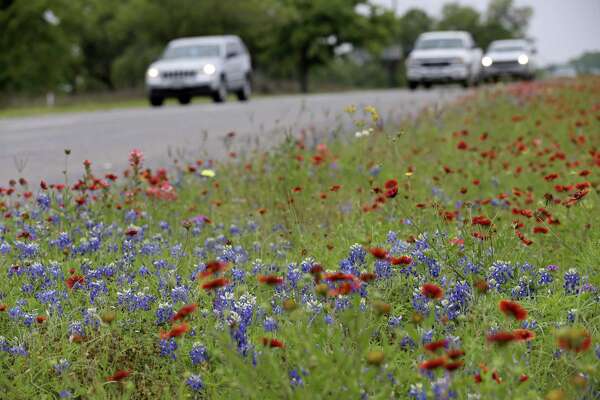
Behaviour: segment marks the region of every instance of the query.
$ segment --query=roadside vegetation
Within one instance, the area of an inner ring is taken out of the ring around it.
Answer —
[[[389,126],[373,107],[350,104],[340,117],[352,120],[357,132],[304,130],[270,153],[250,149],[231,132],[223,139],[231,160],[217,164],[208,154],[180,161],[170,170],[147,170],[142,153],[133,149],[126,172],[97,177],[93,160],[66,172],[65,182],[27,182],[18,178],[0,190],[0,370],[0,397],[14,399],[284,398],[519,399],[596,399],[599,395],[600,323],[600,197],[600,82],[599,78],[501,85],[478,91],[443,109],[428,109],[398,126]]]

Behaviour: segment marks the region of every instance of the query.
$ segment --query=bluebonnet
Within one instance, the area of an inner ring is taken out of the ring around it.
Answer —
[[[304,382],[303,381],[302,376],[298,371],[297,369],[294,369],[289,372],[290,385],[291,383],[292,387],[303,386]],[[301,374],[306,375],[306,373],[303,369]]]
[[[161,339],[159,343],[160,355],[164,357],[169,357],[175,360],[176,358],[175,352],[177,348],[177,343],[174,338],[169,338],[171,339]]]
[[[69,325],[67,331],[70,336],[74,336],[76,335],[81,336],[85,336],[85,330],[83,324],[79,321],[72,321]]]
[[[19,344],[21,345],[16,345],[9,348],[8,351],[11,355],[14,355],[18,356],[27,357],[29,354],[27,350],[23,344]]]
[[[204,363],[208,361],[208,353],[206,347],[201,344],[200,342],[195,342],[197,343],[194,343],[189,353],[189,355],[193,365]]]
[[[388,326],[391,328],[396,328],[400,326],[402,322],[402,316],[394,317],[393,316],[389,318],[388,322]]]
[[[378,279],[382,279],[389,278],[392,276],[392,268],[390,262],[389,262],[385,260],[377,260],[375,263],[375,273]]]
[[[169,321],[174,314],[173,310],[173,306],[169,303],[161,303],[158,307],[155,314],[156,318],[156,324],[158,325],[163,324]]]
[[[202,391],[204,387],[204,383],[202,379],[199,375],[193,374],[191,375],[190,375],[186,381],[186,384],[194,391],[198,392]]]
[[[504,284],[512,280],[514,276],[514,267],[510,263],[499,261],[495,261],[489,269],[488,284],[493,288],[500,290]]]
[[[300,270],[298,269],[296,264],[290,264],[288,267],[288,271],[286,275],[286,279],[292,288],[296,288],[297,284],[301,277],[302,276]]]
[[[263,326],[266,332],[272,332],[276,330],[278,328],[276,320],[271,317],[266,317],[263,323]]]
[[[579,294],[579,287],[581,282],[581,278],[579,274],[575,268],[570,268],[564,275],[564,282],[563,286],[566,294]]]
[[[53,368],[56,374],[60,375],[66,371],[70,366],[70,362],[62,357],[57,363],[53,365]]]
[[[422,383],[418,383],[410,386],[410,388],[408,394],[414,400],[427,400],[427,392],[423,387]]]
[[[171,291],[171,299],[174,304],[178,303],[179,302],[187,303],[188,301],[188,288],[184,286],[176,286],[178,287],[174,287]]]
[[[11,250],[11,246],[7,243],[6,242],[2,242],[0,245],[0,254],[4,255],[8,254]]]
[[[576,314],[577,310],[576,309],[572,309],[567,312],[567,321],[572,324],[573,323],[574,323],[576,318]]]
[[[59,393],[59,397],[62,398],[71,398],[73,396],[71,391],[64,389],[66,390],[61,390]]]
[[[553,278],[549,271],[546,269],[539,269],[538,273],[539,273],[538,285],[546,285],[552,282]]]

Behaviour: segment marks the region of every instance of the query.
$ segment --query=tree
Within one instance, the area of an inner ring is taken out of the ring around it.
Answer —
[[[489,5],[486,14],[486,20],[488,24],[497,24],[508,32],[514,37],[521,37],[525,35],[529,24],[529,21],[533,14],[532,8],[528,6],[518,7],[514,7],[514,0],[492,0]]]
[[[398,19],[398,39],[402,47],[404,56],[405,58],[411,52],[418,37],[422,33],[431,30],[434,24],[434,22],[432,18],[428,16],[426,12],[420,9],[413,8],[408,11]]]
[[[66,0],[46,0],[8,1],[4,0],[0,9],[0,24],[2,31],[0,38],[0,89],[11,91],[21,91],[38,92],[48,90],[54,90],[62,83],[66,82],[76,61],[76,55],[73,50],[76,43],[65,31],[61,22],[61,14],[57,11],[69,9]]]
[[[300,89],[304,93],[308,92],[309,86],[308,79],[310,71],[313,67],[327,63],[334,55],[335,48],[344,43],[349,43],[355,45],[365,45],[368,41],[368,35],[373,32],[369,23],[369,15],[373,15],[374,6],[370,5],[367,0],[281,0],[278,6],[272,9],[274,26],[272,34],[268,41],[270,51],[269,58],[274,62],[283,63],[282,67],[295,68]],[[371,9],[368,15],[358,12],[359,7]]]

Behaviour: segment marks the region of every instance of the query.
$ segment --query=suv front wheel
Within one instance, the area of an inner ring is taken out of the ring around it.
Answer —
[[[221,77],[219,84],[217,88],[212,94],[212,98],[215,103],[222,103],[226,101],[227,97],[227,89],[225,79],[224,77]]]
[[[159,107],[163,105],[164,101],[164,98],[160,96],[152,95],[149,96],[149,101],[152,107]]]
[[[250,98],[252,90],[251,86],[251,82],[249,77],[246,77],[242,86],[237,92],[236,90],[236,95],[239,101],[248,101]]]

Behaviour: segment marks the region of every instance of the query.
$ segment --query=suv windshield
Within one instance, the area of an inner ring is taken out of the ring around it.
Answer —
[[[438,39],[425,39],[418,41],[417,46],[416,44],[416,49],[445,49],[464,48],[464,43],[462,39],[454,38],[440,38]]]
[[[220,45],[188,45],[186,46],[180,46],[168,47],[165,51],[162,58],[165,59],[194,58],[198,58],[217,57],[220,55]]]
[[[492,45],[491,50],[495,52],[513,52],[524,51],[525,49],[524,47],[520,46],[510,46],[496,45],[498,46],[493,46]]]

